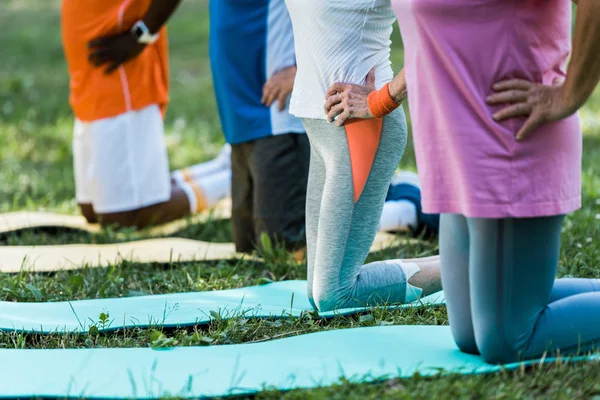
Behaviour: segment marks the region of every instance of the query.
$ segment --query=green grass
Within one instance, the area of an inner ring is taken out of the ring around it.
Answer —
[[[73,118],[68,103],[68,82],[60,42],[58,2],[45,0],[4,0],[0,17],[0,48],[2,52],[0,67],[0,212],[20,210],[45,210],[76,213],[70,143]],[[201,263],[142,264],[126,262],[106,268],[44,274],[22,273],[15,275],[0,275],[0,301],[53,301],[237,288],[271,280],[305,279],[305,265],[297,263],[283,252],[267,255],[265,263],[252,263],[244,261]],[[104,334],[66,335],[25,335],[18,333],[0,333],[0,348],[61,348],[214,345],[255,342],[331,329],[390,324],[448,324],[445,308],[427,310],[374,310],[363,315],[321,320],[308,313],[294,320],[214,319],[208,326],[167,331],[159,326],[149,329],[133,329]],[[482,376],[415,377],[372,384],[343,383],[329,388],[293,391],[285,394],[268,390],[256,396],[261,399],[284,398],[294,399],[431,398],[589,398],[600,395],[600,364],[559,364]],[[186,0],[170,24],[172,81],[172,101],[166,122],[171,166],[176,169],[215,156],[223,142],[214,99],[208,61],[208,20],[206,0]],[[568,218],[564,228],[559,274],[586,277],[599,277],[600,183],[600,93],[596,93],[582,111],[585,128],[583,178],[584,208]],[[106,243],[118,241],[113,231],[92,235],[73,231],[42,230],[0,236],[0,245],[83,243]],[[227,223],[212,222],[188,227],[176,236],[215,241],[229,241],[232,234]],[[371,259],[437,255],[437,244],[424,242],[419,244],[408,244],[373,255]],[[402,47],[397,31],[394,37],[394,65],[402,65]],[[413,152],[410,146],[402,162],[402,168],[415,169]]]

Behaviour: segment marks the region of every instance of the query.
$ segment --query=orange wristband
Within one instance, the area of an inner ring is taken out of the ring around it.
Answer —
[[[369,109],[372,115],[376,118],[382,118],[390,113],[400,106],[396,103],[389,92],[389,83],[384,86],[384,87],[377,91],[374,91],[370,93],[367,100]]]

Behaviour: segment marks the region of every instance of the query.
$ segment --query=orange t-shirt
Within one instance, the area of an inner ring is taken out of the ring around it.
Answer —
[[[119,115],[128,111],[137,110],[153,104],[159,104],[164,114],[169,98],[168,44],[166,28],[161,29],[159,38],[153,45],[148,45],[138,57],[126,63],[109,75],[103,74],[106,66],[96,67],[87,60],[90,53],[88,42],[99,37],[128,31],[134,23],[142,18],[150,5],[151,0],[62,0],[61,19],[62,40],[70,77],[70,103],[76,118],[88,122]]]

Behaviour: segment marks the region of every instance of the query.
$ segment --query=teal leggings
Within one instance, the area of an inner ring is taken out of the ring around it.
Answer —
[[[442,282],[445,291],[450,325],[456,343],[462,351],[481,355],[488,363],[506,363],[539,357],[546,353],[573,354],[590,351],[600,346],[600,281],[595,279],[555,279],[559,257],[561,227],[565,216],[522,219],[494,219],[466,218],[460,215],[442,214],[440,222],[440,247]]]

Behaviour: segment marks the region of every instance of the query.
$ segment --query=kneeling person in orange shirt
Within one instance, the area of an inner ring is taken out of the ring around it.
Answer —
[[[167,35],[164,25],[181,0],[63,0],[61,14],[63,45],[70,76],[70,102],[76,118],[74,130],[73,146],[77,200],[84,215],[89,222],[99,222],[104,225],[114,224],[139,227],[166,222],[203,210],[213,205],[220,199],[229,195],[230,169],[228,165],[218,168],[209,168],[209,174],[200,176],[176,174],[170,176],[164,133],[163,119],[169,99]]]

